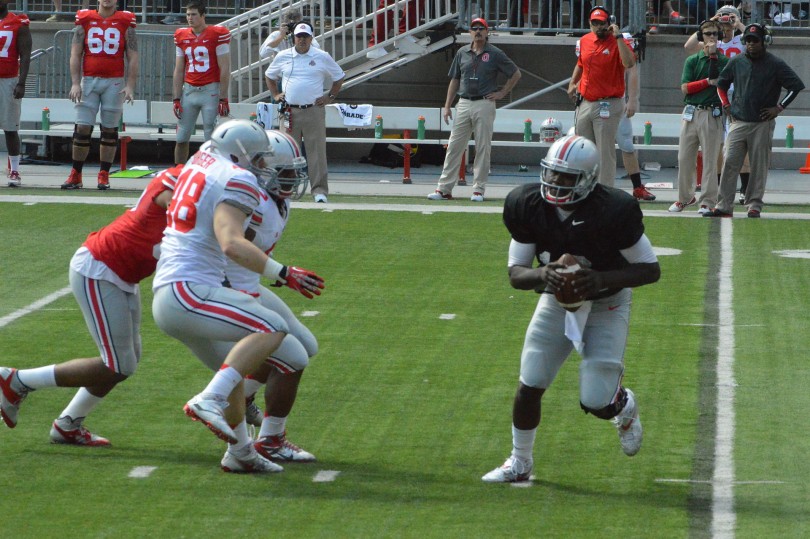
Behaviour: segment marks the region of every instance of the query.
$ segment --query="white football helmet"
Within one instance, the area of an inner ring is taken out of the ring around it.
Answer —
[[[278,171],[279,190],[277,195],[282,198],[288,198],[299,199],[306,191],[308,176],[306,171],[307,163],[294,139],[288,133],[278,130],[265,130],[274,154],[271,162],[273,167]]]
[[[560,121],[552,117],[545,120],[541,125],[541,137],[543,142],[553,142],[559,139],[562,135],[562,131],[563,127]]]
[[[273,150],[267,135],[262,127],[255,122],[244,120],[229,120],[216,127],[212,133],[210,141],[210,150],[229,159],[236,164],[254,174],[260,186],[269,194],[278,191],[277,170],[272,167]]]
[[[576,203],[586,198],[597,184],[600,156],[595,144],[586,138],[576,135],[562,137],[550,147],[546,157],[541,162],[541,175],[542,193],[545,201],[553,205],[562,206]],[[568,182],[560,183],[559,174],[566,174],[575,176],[573,183]]]

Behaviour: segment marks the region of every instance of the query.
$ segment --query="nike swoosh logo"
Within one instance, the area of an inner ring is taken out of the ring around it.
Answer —
[[[577,226],[584,223],[584,221],[578,221],[574,220],[573,222],[572,220],[572,226]]]
[[[615,310],[620,307],[620,305],[616,305],[614,306],[608,306],[608,310],[611,311]]]

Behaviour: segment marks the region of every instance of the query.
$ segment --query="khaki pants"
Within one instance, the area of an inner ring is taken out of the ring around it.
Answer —
[[[745,196],[745,200],[749,210],[761,211],[770,161],[773,136],[775,125],[775,120],[756,122],[745,122],[737,120],[731,123],[725,143],[725,159],[721,175],[720,186],[717,208],[726,213],[732,213],[736,195],[737,177],[742,167],[747,153],[750,161],[750,176]]]
[[[474,133],[475,145],[474,176],[473,191],[484,194],[490,167],[491,142],[496,111],[495,101],[484,99],[473,101],[461,98],[457,104],[455,115],[442,172],[438,184],[438,190],[445,194],[450,194],[457,181],[459,169],[463,154],[467,149],[470,138]]]
[[[696,185],[696,162],[698,147],[702,148],[703,157],[702,190],[698,205],[705,206],[711,209],[716,206],[719,188],[717,178],[717,164],[722,144],[723,122],[722,116],[712,117],[712,110],[695,110],[692,121],[683,120],[680,132],[678,156],[678,200],[685,205],[694,197]]]
[[[289,133],[303,149],[305,144],[309,180],[312,195],[322,194],[328,196],[328,176],[326,156],[326,143],[325,110],[324,106],[315,106],[304,109],[290,108],[290,124]]]
[[[619,123],[624,115],[624,98],[611,98],[598,101],[591,101],[583,100],[576,111],[576,123],[575,130],[576,134],[595,142],[600,154],[600,160],[599,183],[610,187],[614,187],[616,172],[616,161],[615,140],[618,129]],[[600,117],[600,101],[605,101],[609,103],[609,117],[605,119]]]

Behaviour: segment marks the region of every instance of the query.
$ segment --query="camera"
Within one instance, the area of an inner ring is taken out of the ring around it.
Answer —
[[[287,29],[287,33],[290,34],[294,31],[294,29],[298,23],[294,22],[289,22],[284,24],[284,25]]]
[[[719,17],[718,21],[721,23],[730,23],[731,19],[732,18],[728,15],[723,15]]]

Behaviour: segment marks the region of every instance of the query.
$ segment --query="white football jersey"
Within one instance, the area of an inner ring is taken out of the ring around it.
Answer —
[[[718,41],[717,48],[723,52],[723,54],[729,58],[732,58],[737,55],[742,53],[745,50],[740,35],[735,35],[732,39],[727,42],[723,42],[722,40]]]
[[[161,245],[161,253],[152,289],[174,282],[185,281],[212,286],[221,286],[225,273],[226,259],[215,236],[213,224],[215,208],[222,203],[228,203],[244,211],[246,221],[259,205],[261,189],[254,175],[217,154],[201,150],[192,156],[179,176],[167,214],[167,225]]]
[[[286,226],[289,217],[290,203],[289,199],[277,201],[261,191],[261,202],[252,215],[247,227],[254,231],[253,243],[270,256],[275,246],[279,240]],[[227,260],[226,269],[226,276],[232,288],[255,295],[259,293],[260,275],[230,260]]]

